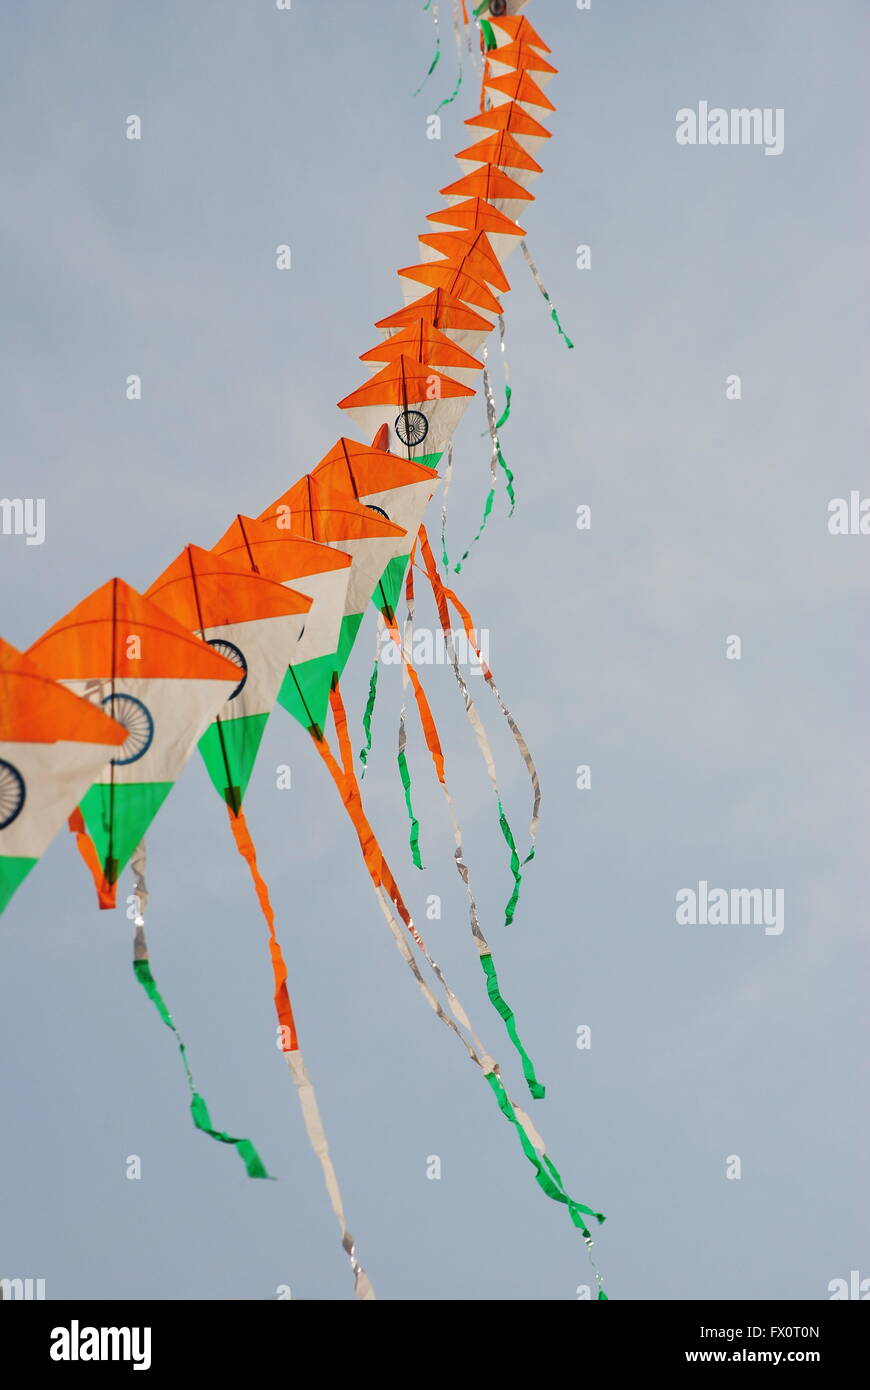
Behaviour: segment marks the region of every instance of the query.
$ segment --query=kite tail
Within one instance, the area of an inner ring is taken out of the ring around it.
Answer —
[[[206,1102],[196,1088],[187,1057],[186,1047],[178,1031],[151,971],[144,926],[144,916],[148,895],[144,877],[145,861],[145,847],[142,841],[130,862],[134,873],[134,898],[135,902],[133,968],[135,977],[155,1007],[164,1024],[173,1031],[184,1068],[190,1095],[191,1114],[195,1127],[217,1142],[234,1145],[244,1164],[250,1178],[269,1178],[268,1172],[251,1140],[235,1138],[213,1127]]]
[[[109,883],[95,846],[86,829],[81,810],[77,807],[68,818],[68,828],[76,837],[76,847],[83,861],[91,874],[97,894],[100,909],[114,909],[117,904],[117,882]]]
[[[528,773],[533,793],[533,805],[529,829],[530,848],[521,863],[520,870],[534,858],[541,803],[541,791],[538,773],[527,743],[509,708],[505,703],[497,687],[491,670],[482,655],[477,643],[475,626],[471,615],[452,590],[441,581],[425,528],[422,524],[419,533],[421,551],[436,601],[442,627],[449,631],[450,625],[448,603],[452,605],[462,622],[467,640],[475,653],[485,680],[492,692],[505,718]],[[481,745],[485,761],[490,765],[491,757]],[[480,733],[486,738],[481,724]]]
[[[406,660],[397,629],[388,623],[388,630],[402,652],[403,663],[414,688],[426,740],[449,811],[454,839],[454,862],[467,893],[471,931],[486,979],[488,997],[504,1021],[509,1036],[520,1057],[523,1071],[532,1096],[537,1099],[544,1096],[545,1088],[537,1079],[533,1063],[517,1032],[513,1012],[502,997],[491,949],[481,929],[476,901],[471,885],[468,866],[465,859],[461,829],[446,778],[443,753],[430,707],[416,673]],[[511,848],[511,865],[516,885],[509,906],[511,916],[518,896],[521,879],[519,860],[508,823],[499,800],[500,827]],[[467,710],[474,707],[458,669],[449,626],[445,634],[454,671],[465,692]],[[409,566],[406,592],[413,605],[413,568]]]
[[[493,470],[496,464],[501,467],[505,475],[505,486],[510,504],[510,515],[512,515],[516,505],[516,497],[513,485],[514,476],[504,458],[500,444],[494,399],[488,369],[485,365],[483,372],[483,380],[486,404],[487,419],[492,448]]]
[[[372,720],[377,694],[380,658],[380,639],[381,625],[378,621],[375,634],[376,650],[375,657],[369,684],[368,696],[362,722],[366,740],[365,747],[360,750],[359,757],[362,768],[361,777],[364,777],[372,744]]]
[[[473,548],[484,532],[493,508],[499,468],[504,471],[506,489],[510,503],[510,515],[512,515],[516,504],[516,496],[513,484],[514,476],[504,458],[499,441],[494,400],[488,370],[485,365],[483,371],[483,380],[487,419],[487,429],[491,442],[490,469],[490,487],[485,501],[482,519],[477,531],[468,547],[454,567],[454,573],[460,573],[463,565]],[[483,347],[484,362],[487,357],[487,347]],[[509,406],[509,388],[506,387],[507,398]]]
[[[285,1055],[289,1071],[297,1090],[307,1135],[312,1149],[320,1164],[328,1196],[340,1229],[342,1246],[348,1256],[354,1277],[356,1297],[362,1301],[375,1300],[375,1294],[369,1278],[357,1259],[355,1244],[347,1226],[339,1185],[330,1155],[313,1084],[310,1080],[300,1046],[287,984],[287,969],[275,930],[274,914],[268,888],[259,871],[255,849],[242,809],[234,810],[227,801],[229,818],[237,848],[248,865],[258,901],[269,931],[269,947],[275,988],[274,999],[279,1028],[281,1049]]]
[[[462,42],[459,18],[458,0],[454,0],[454,13],[453,22],[458,64],[458,73],[455,85],[451,93],[440,101],[435,109],[435,115],[445,106],[453,102],[457,97],[463,82],[462,55]]]
[[[453,445],[452,440],[447,447],[447,462],[444,475],[444,487],[442,495],[441,534],[441,543],[442,563],[446,575],[449,571],[450,564],[446,544],[447,510],[447,498],[453,474]]]
[[[549,306],[551,316],[561,336],[570,350],[575,345],[563,329],[556,309],[544,285],[524,239],[521,239],[520,245],[535,282],[539,291]]]
[[[364,859],[374,886],[378,890],[384,889],[404,924],[447,994],[451,1011],[463,1027],[470,1029],[467,1016],[457,997],[449,987],[438,964],[430,955],[422,938],[419,934],[363,808],[359,787],[355,777],[349,738],[347,732],[347,718],[338,682],[329,695],[342,763],[339,767],[325,740],[317,742],[317,747],[333,778],[357,833]]]
[[[406,667],[403,665],[402,677],[403,695],[399,719],[397,761],[410,823],[410,832],[409,841],[413,862],[418,869],[423,869],[419,846],[419,822],[414,812],[411,795],[411,780],[406,753],[407,738],[405,694],[408,682]],[[407,611],[406,616],[404,641],[407,652],[412,649],[413,634],[413,550],[412,548],[407,575],[406,588]]]
[[[499,348],[502,358],[504,380],[505,400],[504,409],[495,426],[496,430],[500,429],[509,419],[511,408],[512,389],[510,383],[509,369],[505,346],[505,330],[504,317],[501,313],[498,317],[499,339]]]
[[[544,1142],[527,1115],[511,1101],[497,1072],[493,1071],[485,1077],[496,1097],[500,1109],[508,1121],[515,1126],[523,1153],[535,1169],[535,1181],[548,1198],[566,1206],[573,1225],[580,1230],[595,1276],[599,1300],[608,1301],[602,1279],[591,1253],[594,1242],[584,1216],[590,1216],[601,1225],[606,1219],[604,1215],[573,1199],[567,1192],[560,1174],[547,1154]]]
[[[354,825],[379,904],[397,948],[414,976],[422,994],[441,1022],[457,1036],[474,1064],[480,1069],[496,1097],[501,1111],[517,1130],[523,1150],[535,1167],[538,1184],[548,1197],[567,1206],[574,1226],[580,1226],[588,1250],[591,1238],[582,1219],[582,1213],[593,1215],[597,1221],[604,1222],[604,1216],[568,1197],[560,1177],[547,1156],[544,1143],[528,1116],[512,1103],[500,1078],[498,1065],[475,1034],[465,1011],[420,937],[363,810],[354,772],[345,711],[337,683],[330,698],[343,765],[339,764],[324,738],[312,737]],[[393,908],[401,919],[445,993],[452,1018],[448,1016],[431,987],[423,976],[405,935],[395,919]]]
[[[441,49],[440,36],[438,31],[439,21],[437,2],[433,11],[433,17],[435,29],[435,52],[427,72],[423,80],[420,85],[413,94],[415,98],[421,91],[439,63],[441,55]],[[431,0],[427,0],[427,2],[424,6],[424,12],[430,8]]]
[[[488,737],[467,685],[460,671],[454,645],[446,595],[451,592],[443,585],[438,575],[425,527],[421,525],[419,536],[426,569],[432,587],[441,626],[454,674],[464,700],[466,713],[482,755],[497,803],[500,829],[509,851],[511,872],[513,877],[513,889],[505,911],[505,925],[509,925],[513,920],[518,902],[522,881],[522,868],[513,833],[504,810],[499,789],[494,759]],[[474,631],[465,630],[471,649],[475,651],[483,671],[488,670],[477,648]]]
[[[495,496],[495,483],[491,474],[491,484],[486,497],[480,525],[468,547],[453,567],[456,574],[461,573],[462,566],[485,529],[493,508]]]
[[[506,422],[510,416],[511,408],[512,389],[509,383],[505,382],[505,403],[503,411],[496,423],[496,429],[500,429]]]
[[[329,1199],[341,1232],[341,1243],[348,1257],[354,1275],[355,1295],[360,1301],[374,1301],[376,1297],[373,1287],[357,1256],[355,1243],[348,1229],[340,1190],[330,1154],[313,1084],[308,1074],[302,1053],[298,1048],[285,1054],[288,1068],[297,1089],[307,1134],[311,1147],[320,1163]]]
[[[247,863],[255,891],[269,934],[269,947],[274,983],[274,1000],[280,1031],[282,1052],[292,1052],[298,1049],[298,1037],[291,1003],[287,986],[287,970],[282,951],[276,935],[274,913],[270,899],[268,887],[259,872],[255,848],[242,810],[234,811],[227,801],[228,816],[237,849]]]

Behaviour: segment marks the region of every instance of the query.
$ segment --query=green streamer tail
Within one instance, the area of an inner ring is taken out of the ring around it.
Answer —
[[[484,531],[493,508],[495,492],[493,487],[489,489],[485,503],[482,520],[478,530],[469,546],[463,554],[460,559],[453,567],[455,573],[460,573],[463,564],[470,554],[472,549],[477,542]]]
[[[460,67],[457,79],[453,90],[447,97],[443,98],[435,108],[435,115],[445,106],[453,102],[459,94],[463,79],[462,69]]]
[[[398,766],[403,787],[406,806],[410,824],[409,844],[414,865],[420,870],[424,868],[421,858],[419,846],[420,826],[413,809],[411,794],[411,779],[404,747],[400,747],[397,757]]]
[[[508,1035],[521,1059],[522,1069],[530,1092],[534,1099],[542,1099],[546,1093],[546,1088],[537,1078],[533,1061],[528,1054],[517,1031],[514,1013],[501,994],[498,978],[492,952],[481,954],[480,959],[487,982],[487,991],[490,1001],[504,1021]]]
[[[440,37],[436,36],[436,46],[434,56],[424,79],[413,95],[415,97],[420,93],[440,61],[441,53]]]
[[[379,657],[376,655],[370,679],[367,702],[362,721],[366,740],[365,747],[358,753],[362,765],[361,780],[365,775],[368,759],[372,746],[372,720],[377,694],[379,670]]]
[[[588,1249],[593,1239],[584,1217],[590,1216],[601,1225],[605,1220],[604,1215],[572,1199],[566,1191],[560,1175],[545,1153],[540,1159],[532,1142],[518,1117],[501,1081],[494,1071],[486,1074],[486,1079],[495,1095],[500,1109],[510,1123],[515,1126],[524,1155],[535,1169],[535,1179],[539,1187],[549,1198],[566,1206],[573,1225],[580,1230]],[[608,1299],[596,1269],[599,1301]]]
[[[512,388],[507,382],[505,385],[505,405],[502,413],[496,423],[496,429],[500,429],[509,419],[511,411],[511,406]]]
[[[510,925],[513,920],[518,902],[522,881],[522,870],[515,840],[500,798],[498,804],[499,823],[503,837],[510,851],[510,867],[514,882],[513,891],[505,909],[505,926]],[[524,863],[534,854],[532,850],[532,855],[528,856]]]
[[[565,331],[562,326],[555,306],[554,307],[550,301],[551,317],[557,328],[559,333],[564,340],[568,349],[574,349],[574,344]],[[549,295],[547,297],[549,302]]]
[[[513,473],[506,462],[500,447],[497,449],[497,456],[498,462],[505,475],[505,485],[508,498],[510,502],[510,515],[512,515],[516,506],[516,497],[513,485],[514,477]]]
[[[252,1142],[247,1139],[238,1139],[213,1128],[206,1102],[196,1089],[187,1058],[186,1048],[155,982],[148,959],[137,959],[133,963],[135,977],[155,1007],[164,1024],[172,1030],[176,1038],[186,1075],[191,1097],[191,1114],[195,1127],[216,1141],[235,1146],[250,1178],[269,1178],[267,1171]]]
[[[539,291],[550,308],[550,315],[564,341],[569,349],[573,349],[574,343],[565,332],[562,326],[555,306],[542,280],[539,272],[523,238],[520,244],[524,256]]]

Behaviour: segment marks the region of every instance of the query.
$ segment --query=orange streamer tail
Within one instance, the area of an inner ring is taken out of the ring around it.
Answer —
[[[267,886],[258,869],[256,852],[243,811],[234,812],[228,805],[229,819],[237,848],[248,865],[258,901],[269,931],[269,947],[275,988],[274,997],[276,1012],[281,1029],[282,1052],[296,1052],[299,1046],[292,1006],[287,986],[287,970],[282,951],[276,936],[274,914]]]

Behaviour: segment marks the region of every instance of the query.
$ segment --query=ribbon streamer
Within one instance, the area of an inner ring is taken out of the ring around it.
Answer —
[[[482,520],[477,532],[466,550],[453,568],[455,573],[461,573],[462,566],[485,529],[493,506],[499,466],[504,470],[506,490],[511,505],[509,515],[512,515],[516,505],[515,491],[513,486],[514,476],[504,458],[499,441],[494,400],[489,376],[488,367],[484,365],[483,372],[483,379],[488,431],[491,442],[490,473],[490,488],[485,502]],[[483,353],[484,363],[487,361],[488,349],[484,344]]]
[[[405,798],[406,807],[411,827],[409,841],[413,863],[419,870],[423,869],[419,846],[419,821],[414,813],[411,795],[411,779],[406,756],[407,735],[406,728],[406,693],[408,684],[407,663],[412,654],[414,601],[413,578],[413,548],[409,560],[406,582],[406,611],[405,628],[403,641],[406,658],[403,662],[402,675],[403,693],[399,719],[397,760]]]
[[[320,1163],[329,1199],[341,1232],[341,1244],[347,1255],[353,1271],[356,1297],[361,1301],[375,1301],[376,1297],[371,1281],[358,1260],[355,1243],[348,1229],[340,1190],[330,1154],[313,1084],[310,1079],[301,1050],[285,1053],[289,1071],[296,1086],[307,1134],[311,1147]]]
[[[502,413],[496,422],[496,430],[500,429],[510,417],[512,390],[510,383],[509,367],[506,352],[504,315],[498,315],[499,339],[499,349],[502,357],[505,397],[505,405]]]
[[[435,29],[435,40],[436,44],[435,53],[425,77],[420,85],[413,94],[415,98],[421,91],[439,63],[441,55],[441,47],[439,29],[439,17],[437,0],[433,9],[433,18]],[[428,0],[424,7],[424,13],[429,9],[432,0]]]
[[[462,566],[485,529],[494,504],[495,492],[495,487],[491,480],[491,485],[486,497],[481,522],[479,528],[468,547],[454,566],[454,573],[461,573]]]
[[[359,757],[362,766],[361,779],[364,778],[368,762],[368,757],[372,747],[372,718],[377,694],[380,659],[380,644],[382,627],[379,615],[375,633],[375,657],[369,684],[367,701],[362,720],[366,741],[364,748],[360,750]]]
[[[475,1034],[465,1012],[418,933],[363,810],[355,778],[343,704],[337,684],[331,695],[331,705],[344,766],[339,766],[325,739],[312,736],[354,825],[381,909],[396,945],[413,975],[425,999],[441,1022],[457,1036],[474,1064],[481,1070],[505,1118],[516,1128],[523,1151],[535,1168],[538,1185],[551,1199],[566,1205],[574,1225],[579,1225],[586,1241],[592,1240],[581,1214],[588,1214],[601,1224],[606,1217],[568,1197],[560,1176],[546,1153],[545,1143],[527,1115],[512,1102],[501,1078],[498,1065]],[[405,936],[393,916],[393,905],[444,991],[453,1019],[449,1017],[421,972]]]
[[[530,847],[526,857],[516,866],[512,863],[515,874],[514,892],[506,910],[506,926],[512,921],[518,899],[522,868],[534,858],[541,803],[541,789],[537,770],[524,736],[496,686],[493,675],[478,646],[475,627],[471,615],[452,590],[441,581],[424,525],[420,526],[419,535],[420,549],[436,603],[442,628],[445,633],[451,630],[448,604],[452,604],[460,618],[469,644],[476,656],[487,684],[491,689],[505,718],[527,770],[533,791],[533,806],[529,829]],[[466,703],[466,710],[475,732],[497,799],[501,819],[504,814],[495,773],[494,761],[482,721],[477,717],[475,707],[456,664],[454,672]],[[502,829],[512,854],[516,852],[513,836],[505,819]]]
[[[604,1222],[604,1216],[568,1197],[558,1173],[546,1154],[544,1142],[527,1116],[513,1104],[500,1077],[498,1065],[475,1035],[465,1012],[418,933],[363,810],[354,774],[345,712],[337,684],[331,695],[331,705],[344,766],[340,767],[324,738],[312,737],[352,820],[381,909],[396,945],[413,974],[422,994],[441,1022],[457,1036],[471,1059],[483,1073],[505,1117],[515,1126],[524,1152],[535,1167],[538,1184],[547,1196],[566,1205],[575,1225],[580,1224],[587,1246],[591,1238],[585,1224],[578,1219],[582,1213],[592,1214],[597,1221]],[[393,905],[444,991],[453,1019],[449,1017],[422,975],[405,936],[393,917]],[[599,1280],[599,1298],[606,1297]]]
[[[144,873],[146,861],[145,844],[141,842],[130,862],[134,872],[134,892],[136,899],[136,914],[134,920],[133,968],[135,977],[155,1007],[164,1024],[174,1033],[184,1068],[189,1090],[191,1115],[195,1127],[217,1142],[233,1145],[244,1163],[248,1177],[253,1178],[269,1178],[268,1173],[253,1143],[248,1139],[234,1137],[213,1127],[206,1102],[196,1088],[187,1057],[187,1050],[157,985],[151,970],[145,932],[144,914],[148,899]]]
[[[516,498],[513,486],[513,475],[503,456],[497,431],[497,426],[495,406],[488,369],[484,367],[483,375],[488,425],[493,451],[494,458],[505,473],[505,481],[506,489],[511,506],[509,515],[513,515],[516,504]]]
[[[551,317],[568,348],[573,350],[574,344],[563,329],[556,309],[544,285],[524,239],[520,240],[520,246],[538,289],[550,308]]]
[[[478,910],[464,853],[462,834],[453,799],[447,782],[443,753],[430,707],[415,672],[409,663],[396,629],[386,624],[402,655],[403,669],[411,679],[426,740],[449,811],[454,839],[454,861],[468,897],[470,927],[487,981],[488,997],[505,1022],[507,1032],[520,1057],[524,1075],[533,1098],[542,1098],[546,1089],[537,1079],[532,1061],[524,1047],[516,1029],[513,1012],[502,997],[491,949],[481,929]],[[489,773],[498,798],[499,824],[510,850],[514,887],[506,913],[506,922],[512,921],[522,879],[516,846],[499,797],[494,764],[486,735],[459,669],[445,604],[442,608],[442,630],[453,670],[465,696],[466,709],[485,756]],[[412,550],[406,587],[409,604],[413,605],[413,554]],[[435,561],[426,538],[429,556]]]
[[[320,1164],[328,1196],[340,1229],[342,1246],[348,1256],[354,1277],[355,1296],[362,1301],[375,1300],[375,1294],[369,1278],[357,1259],[355,1243],[348,1230],[339,1186],[328,1148],[314,1088],[307,1071],[299,1045],[298,1036],[287,984],[287,969],[276,934],[274,916],[268,888],[259,871],[255,849],[242,809],[234,810],[227,801],[227,807],[236,846],[248,865],[258,901],[269,931],[269,947],[275,988],[274,999],[280,1030],[281,1047],[298,1094],[309,1143]]]
[[[490,487],[486,498],[481,522],[477,531],[468,547],[454,566],[454,573],[461,573],[462,566],[486,528],[487,523],[493,507],[498,475],[497,471],[498,465],[497,450],[493,448],[490,459]],[[491,394],[488,389],[487,369],[484,365],[485,396],[488,422],[488,427],[491,422],[489,412]],[[487,360],[488,345],[484,343],[483,352],[484,364]]]
[[[96,890],[100,909],[112,909],[116,908],[117,882],[109,883],[105,875],[104,868],[91,838],[87,831],[81,810],[77,807],[68,818],[68,828],[76,836],[76,847],[83,861],[90,873]]]
[[[230,824],[237,849],[247,863],[260,908],[268,928],[270,957],[273,975],[275,1010],[281,1030],[282,1052],[292,1052],[298,1048],[298,1039],[294,1015],[287,985],[288,974],[282,951],[276,935],[274,914],[268,888],[259,871],[255,848],[248,829],[244,813],[240,808],[236,811],[226,802]]]
[[[462,41],[459,20],[459,0],[454,0],[454,11],[453,22],[458,64],[458,74],[454,88],[450,94],[439,102],[435,109],[435,115],[445,106],[453,102],[456,98],[461,88],[463,80],[462,55]]]
[[[444,485],[442,495],[441,534],[441,543],[442,563],[446,575],[449,571],[450,564],[446,544],[447,508],[447,498],[453,475],[453,444],[451,439],[447,451],[447,462],[444,474]]]

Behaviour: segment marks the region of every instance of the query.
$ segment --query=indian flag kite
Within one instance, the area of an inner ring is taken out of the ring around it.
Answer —
[[[0,913],[38,860],[92,782],[127,739],[127,731],[103,712],[60,685],[36,663],[0,638]]]
[[[320,734],[327,714],[330,688],[335,670],[352,563],[352,556],[290,529],[279,529],[274,522],[263,522],[239,514],[215,546],[212,552],[240,568],[292,587],[312,600],[303,631],[285,670],[277,701],[308,730]]]
[[[237,684],[198,742],[211,782],[233,812],[239,812],[267,722],[289,663],[293,659],[312,600],[299,592],[238,566],[198,546],[189,545],[146,590],[145,596],[237,667]]]
[[[420,463],[437,461],[449,442],[470,399],[475,393],[473,389],[406,354],[400,354],[362,386],[337,403],[356,421],[367,438],[374,438],[385,424],[389,430],[389,441],[395,452],[401,452]],[[437,283],[440,271],[433,269],[432,276],[426,283]],[[493,298],[484,286],[487,298]],[[495,302],[497,313],[501,307]]]
[[[127,729],[126,739],[101,775],[86,792],[79,805],[84,828],[96,854],[93,870],[101,907],[115,907],[118,878],[172,788],[207,725],[239,684],[239,668],[117,577],[103,585],[51,627],[28,651],[51,676],[88,700]],[[79,839],[83,854],[88,847]]]
[[[462,300],[442,289],[436,289],[407,305],[403,308],[377,321],[375,327],[383,329],[388,337],[415,325],[421,319],[451,338],[459,346],[472,353],[485,341],[493,326],[492,322],[467,306]]]
[[[432,467],[401,458],[384,450],[342,437],[312,471],[311,477],[337,494],[343,493],[380,517],[404,529],[406,533],[401,553],[389,561],[372,594],[372,601],[378,609],[392,615],[396,608],[412,544],[440,478]],[[382,361],[391,360],[390,348],[396,339],[389,339],[385,345]],[[448,347],[458,352],[450,341],[445,339]],[[375,349],[368,357],[383,350]]]
[[[334,672],[336,678],[340,676],[351,650],[368,604],[383,573],[393,558],[408,553],[409,545],[405,528],[381,517],[375,512],[344,494],[333,492],[308,473],[266,509],[258,519],[273,526],[278,534],[291,530],[351,555],[352,564],[345,602]]]

